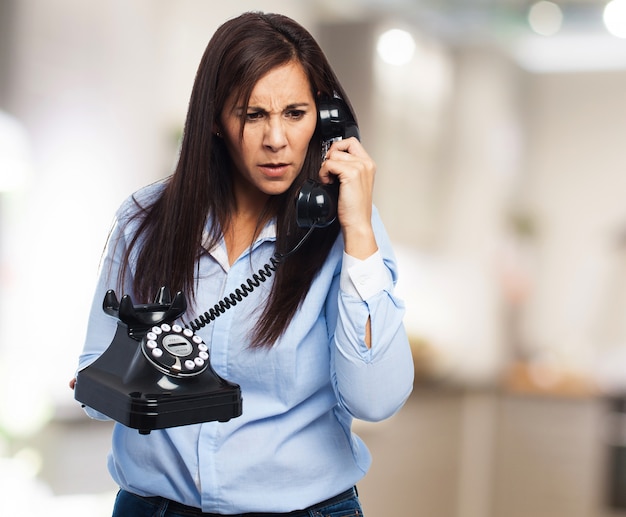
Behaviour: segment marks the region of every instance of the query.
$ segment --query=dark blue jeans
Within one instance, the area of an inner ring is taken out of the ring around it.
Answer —
[[[219,517],[219,514],[201,513],[186,510],[176,503],[160,497],[141,497],[120,489],[117,496],[112,517],[188,517],[192,516]],[[274,516],[299,517],[364,517],[356,490],[352,488],[352,492],[339,499],[316,505],[304,510],[281,514],[253,513],[231,515],[227,517],[270,517]]]

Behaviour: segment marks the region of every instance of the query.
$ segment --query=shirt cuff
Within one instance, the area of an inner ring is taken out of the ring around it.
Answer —
[[[340,290],[346,294],[365,300],[376,294],[389,286],[392,281],[390,272],[385,265],[379,250],[363,261],[349,255],[344,252],[342,267],[340,278]]]

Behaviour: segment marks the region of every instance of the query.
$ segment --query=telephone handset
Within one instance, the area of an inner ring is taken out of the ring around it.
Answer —
[[[162,287],[153,304],[135,305],[127,294],[119,303],[113,290],[107,292],[103,301],[103,312],[118,318],[117,331],[109,347],[95,362],[78,373],[74,395],[77,401],[129,427],[138,429],[141,434],[148,434],[151,430],[216,420],[223,422],[242,415],[241,387],[218,376],[210,364],[208,346],[191,329],[172,323],[185,312],[187,305],[183,292],[178,292],[172,301],[169,291]]]
[[[296,202],[297,225],[302,228],[321,228],[329,226],[336,219],[339,184],[338,180],[328,186],[312,180],[307,180],[298,194]],[[336,96],[331,98],[324,98],[319,101],[318,112],[318,125],[322,139],[322,160],[334,141],[352,137],[360,138],[359,130],[349,108],[344,100]]]

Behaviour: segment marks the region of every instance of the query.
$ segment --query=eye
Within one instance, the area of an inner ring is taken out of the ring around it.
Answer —
[[[303,118],[306,113],[306,111],[305,110],[297,109],[291,109],[286,112],[286,117],[293,120],[298,120],[302,118]]]
[[[254,111],[250,111],[246,113],[246,121],[254,121],[262,119],[264,116],[264,112],[262,111],[256,110]]]

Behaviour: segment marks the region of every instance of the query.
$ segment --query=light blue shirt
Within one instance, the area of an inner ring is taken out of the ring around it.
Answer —
[[[244,414],[225,423],[213,422],[152,431],[148,436],[116,423],[107,466],[114,480],[124,489],[143,496],[159,495],[213,513],[286,512],[312,505],[335,495],[356,484],[366,473],[372,460],[364,443],[350,430],[353,418],[376,422],[397,413],[410,394],[413,383],[413,361],[403,324],[404,304],[392,294],[397,275],[395,259],[378,213],[374,208],[373,223],[379,251],[364,262],[345,255],[340,235],[286,332],[271,349],[250,349],[249,335],[260,312],[264,310],[272,278],[258,287],[245,299],[197,332],[209,346],[211,365],[219,375],[241,386]],[[199,258],[197,302],[183,317],[187,322],[208,309],[269,262],[274,253],[275,225],[269,223],[252,247],[229,266],[223,242]],[[115,288],[119,264],[135,226],[126,222],[134,204],[128,200],[119,210],[96,289],[84,349],[79,361],[79,370],[94,361],[112,341],[117,321],[102,311],[102,300],[107,289]],[[154,194],[162,187],[157,183],[136,194],[141,201]],[[364,343],[367,319],[371,318],[371,350]],[[94,418],[105,417],[87,407],[88,414]],[[131,258],[131,276],[135,261]]]

